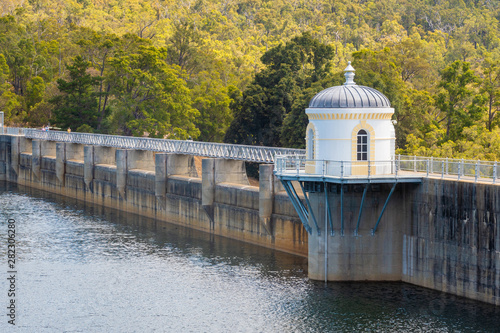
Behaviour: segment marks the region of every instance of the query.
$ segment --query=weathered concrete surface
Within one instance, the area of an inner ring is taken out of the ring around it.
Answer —
[[[399,184],[388,205],[375,234],[372,236],[372,230],[375,226],[391,188],[389,184],[372,185],[368,187],[357,235],[356,230],[364,186],[360,185],[344,185],[343,212],[343,235],[341,224],[341,202],[340,185],[327,185],[330,208],[332,216],[334,236],[331,236],[331,229],[326,220],[325,192],[310,193],[311,202],[320,232],[319,234],[311,217],[309,223],[314,232],[309,237],[309,276],[314,279],[324,280],[326,266],[329,281],[356,281],[360,280],[383,281],[401,281],[401,271],[402,245],[403,235],[407,232],[406,213],[409,208],[409,204],[406,200],[406,193],[409,189],[408,185]],[[325,244],[327,244],[327,260],[325,266]]]
[[[333,219],[334,235],[330,235],[331,228],[325,224],[325,192],[310,193],[313,210],[318,222],[320,231],[319,236],[311,218],[309,222],[313,229],[313,234],[309,236],[309,275],[312,279],[325,280],[325,270],[329,281],[373,280],[377,281],[386,280],[402,281],[494,304],[500,305],[500,202],[500,185],[433,179],[424,179],[421,185],[398,184],[374,236],[371,231],[375,225],[390,190],[390,184],[373,185],[366,196],[358,234],[354,233],[357,223],[362,194],[362,186],[344,185],[344,234],[341,233],[339,186],[333,185],[328,194]],[[325,263],[325,244],[327,244],[327,259]],[[325,226],[328,232],[325,238]]]
[[[9,137],[0,136],[0,181],[5,181],[8,177],[7,173],[8,167],[8,156],[12,153],[10,152],[11,148],[11,141]]]
[[[272,234],[272,226],[271,219],[273,211],[274,201],[274,176],[273,172],[274,166],[263,164],[259,166],[259,216],[260,222],[265,229],[268,234]]]
[[[363,186],[346,185],[343,207],[344,232],[341,236],[340,201],[340,186],[328,185],[328,193],[333,222],[334,236],[330,235],[330,226],[325,224],[325,192],[310,193],[314,213],[317,219],[320,235],[311,219],[313,235],[307,234],[286,194],[274,177],[270,166],[262,166],[258,188],[249,185],[241,162],[227,163],[212,159],[204,159],[202,163],[202,179],[193,175],[192,158],[172,154],[144,154],[111,148],[74,146],[58,143],[45,143],[16,136],[0,135],[0,180],[5,180],[128,212],[155,218],[158,223],[174,223],[205,231],[304,256],[309,252],[309,276],[323,281],[325,272],[325,247],[327,251],[326,267],[328,280],[400,280],[418,285],[500,305],[500,228],[498,220],[500,212],[500,186],[434,179],[425,179],[421,185],[398,184],[375,234],[371,234],[390,190],[390,184],[372,185],[367,193],[357,236],[355,234]],[[207,214],[207,207],[212,210],[212,215]]]
[[[39,140],[33,140],[32,142],[32,146],[31,169],[34,176],[34,181],[36,182],[40,180],[41,160],[41,141]]]
[[[402,277],[403,281],[498,305],[500,305],[500,185],[427,179],[422,185],[413,191],[411,199],[410,231],[403,237],[403,258]]]
[[[62,186],[64,186],[65,182],[66,162],[66,146],[64,142],[57,142],[56,145],[56,174],[58,183]]]
[[[260,220],[260,215],[265,214],[269,215],[269,208],[260,214],[259,187],[249,186],[243,162],[208,159],[202,161],[212,166],[208,173],[204,172],[204,179],[198,177],[192,156],[168,154],[100,147],[73,145],[59,142],[31,141],[22,137],[0,136],[0,180],[5,179],[6,171],[2,173],[2,166],[9,164],[13,182],[26,186],[60,194],[93,203],[154,218],[160,223],[164,222],[175,223],[303,256],[307,255],[307,237],[293,207],[283,207],[279,214],[271,213],[269,224],[272,233],[265,229]],[[10,159],[12,142],[18,147],[16,164]],[[208,194],[208,205],[212,211],[212,215],[208,215],[203,203],[203,193]],[[291,205],[281,193],[282,206]],[[269,193],[268,197],[272,200],[276,195]],[[209,179],[209,188],[203,185]],[[282,214],[286,211],[292,215]]]

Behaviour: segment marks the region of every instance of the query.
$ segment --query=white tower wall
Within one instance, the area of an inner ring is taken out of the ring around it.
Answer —
[[[390,164],[386,166],[383,162],[392,160],[395,154],[395,131],[391,118],[394,113],[394,109],[390,107],[390,102],[384,95],[372,88],[356,85],[353,80],[355,70],[349,65],[346,69],[346,83],[342,86],[325,89],[314,97],[306,111],[309,119],[309,123],[306,134],[306,143],[307,157],[310,161],[306,165],[306,173],[323,173],[328,167],[321,161],[343,161],[344,175],[352,174],[381,173],[391,172]],[[361,129],[367,133],[367,160],[358,160],[357,151],[358,133]],[[328,165],[334,165],[334,162],[328,162]]]

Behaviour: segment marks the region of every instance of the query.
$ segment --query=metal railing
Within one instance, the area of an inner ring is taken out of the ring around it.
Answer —
[[[275,169],[276,175],[301,176],[307,175],[313,176],[347,178],[360,177],[366,178],[383,176],[404,177],[435,177],[457,179],[457,180],[464,179],[476,181],[490,181],[496,184],[500,169],[500,165],[496,162],[474,160],[439,158],[398,155],[393,159],[389,161],[344,161],[314,160],[306,159],[304,155],[282,156],[276,156]]]
[[[124,149],[133,149],[175,153],[208,157],[231,159],[262,163],[275,163],[275,169],[278,174],[295,172],[297,174],[304,173],[307,167],[307,174],[312,175],[340,177],[391,175],[398,177],[421,175],[446,178],[460,178],[491,180],[494,184],[499,176],[500,166],[497,162],[474,160],[440,158],[398,155],[392,161],[372,161],[362,162],[340,161],[306,160],[304,149],[295,149],[199,142],[187,140],[171,140],[96,134],[55,131],[44,131],[35,129],[18,127],[4,127],[2,133],[12,135],[23,135],[28,138],[71,143],[112,147]]]
[[[14,135],[24,135],[26,128],[20,127],[3,127],[3,134]]]
[[[297,149],[278,148],[268,147],[213,143],[190,141],[146,138],[122,136],[97,134],[54,131],[45,131],[33,129],[24,129],[24,134],[26,138],[91,145],[113,147],[123,149],[133,149],[201,156],[208,157],[231,159],[262,163],[274,163],[275,155],[286,155],[304,154],[305,150]]]
[[[488,161],[444,158],[422,157],[414,156],[398,155],[396,158],[400,170],[412,172],[425,172],[428,177],[428,175],[439,176],[443,178],[451,177],[459,179],[465,177],[469,179],[474,177],[474,181],[478,181],[478,179],[484,179],[491,180],[494,184],[497,180],[498,176],[499,166],[496,161]]]
[[[293,155],[295,156],[276,156],[275,171],[277,175],[294,175],[298,176],[307,174],[311,176],[332,177],[342,178],[353,177],[358,177],[363,178],[377,176],[398,176],[398,170],[395,160],[383,161],[345,161],[323,160],[318,160],[306,159],[305,156]]]

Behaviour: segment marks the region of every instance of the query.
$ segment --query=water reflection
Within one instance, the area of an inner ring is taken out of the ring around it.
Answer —
[[[306,259],[197,231],[83,203],[30,189],[0,188],[1,237],[5,237],[5,218],[15,218],[18,224],[19,266],[19,322],[21,331],[32,332],[74,331],[79,332],[125,332],[148,331],[171,332],[338,332],[394,332],[453,331],[472,332],[497,330],[500,311],[496,307],[400,283],[321,283],[307,280]],[[0,322],[0,331],[5,331],[6,319]]]

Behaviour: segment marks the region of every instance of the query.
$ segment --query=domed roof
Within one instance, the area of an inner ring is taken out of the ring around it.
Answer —
[[[354,69],[349,63],[345,71],[346,82],[341,86],[336,86],[325,89],[312,98],[309,104],[309,108],[390,108],[390,102],[387,97],[377,90],[369,87],[356,85],[353,80],[354,76]]]

